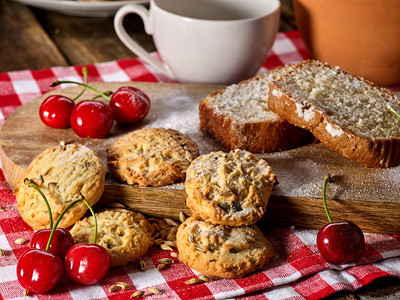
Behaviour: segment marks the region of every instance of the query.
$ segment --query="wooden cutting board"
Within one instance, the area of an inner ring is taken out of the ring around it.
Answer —
[[[267,160],[278,177],[279,183],[274,189],[265,215],[262,221],[263,225],[279,225],[309,228],[319,228],[327,222],[322,200],[322,186],[324,178],[328,172],[335,181],[329,185],[327,193],[328,203],[333,220],[349,219],[357,223],[365,232],[400,233],[400,167],[385,169],[366,168],[355,161],[345,158],[321,144],[315,143],[287,151],[260,155]],[[73,98],[81,88],[74,86],[51,92],[21,106],[7,119],[0,134],[0,155],[4,174],[10,185],[14,188],[28,165],[42,151],[57,144],[61,141],[76,141],[92,148],[105,161],[105,150],[116,138],[141,127],[161,127],[177,129],[192,138],[199,146],[201,154],[219,150],[227,151],[216,141],[199,131],[198,106],[199,101],[212,91],[221,88],[220,86],[187,84],[135,83],[96,83],[92,85],[103,91],[116,89],[122,85],[133,85],[145,91],[150,97],[152,101],[151,111],[142,124],[134,126],[121,126],[114,124],[109,136],[103,139],[78,138],[71,129],[55,129],[47,127],[40,121],[38,112],[41,102],[50,94],[62,94]],[[185,192],[183,183],[157,188],[141,188],[119,183],[109,174],[101,201],[104,204],[118,202],[148,216],[178,218],[180,211],[191,214],[185,205]],[[87,91],[84,98],[88,99],[94,96],[93,92]]]

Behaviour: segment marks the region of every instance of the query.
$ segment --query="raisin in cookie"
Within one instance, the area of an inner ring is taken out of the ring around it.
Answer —
[[[217,225],[190,217],[183,223],[179,227],[177,235],[177,246],[179,253],[179,260],[193,269],[206,275],[227,278],[239,278],[256,270],[262,269],[269,260],[274,256],[274,252],[270,244],[256,225],[244,226],[235,226]]]
[[[154,229],[150,223],[146,220],[144,216],[138,213],[124,209],[108,209],[101,212],[96,213],[98,230],[97,235],[97,244],[106,248],[110,254],[111,258],[111,267],[123,266],[135,261],[142,257],[153,244],[153,240],[152,236]],[[92,243],[94,236],[94,220],[92,215],[77,222],[70,231],[73,236],[75,243]]]
[[[234,150],[228,153],[220,152],[213,152],[196,158],[191,164],[186,173],[185,189],[188,196],[186,200],[186,204],[192,212],[193,216],[218,224],[236,226],[253,224],[259,220],[265,212],[276,178],[267,162],[246,151],[238,150]]]
[[[198,156],[199,152],[198,145],[186,136],[175,130],[160,128],[143,128],[132,132],[116,140],[112,146],[107,149],[107,161],[108,167],[111,173],[122,181],[132,185],[136,184],[140,186],[161,186],[185,180],[185,172],[191,161]]]
[[[41,195],[34,188],[24,184],[23,179],[28,178],[32,180],[42,191],[48,200],[52,211],[53,220],[56,220],[65,208],[82,193],[89,203],[93,205],[99,200],[104,190],[105,182],[105,169],[99,157],[90,149],[85,146],[78,144],[68,144],[66,145],[61,145],[47,149],[34,159],[25,171],[24,176],[16,188],[16,200],[19,212],[26,223],[35,229],[49,228],[49,217],[47,208]],[[71,226],[85,214],[87,207],[84,202],[79,202],[66,212],[58,226],[64,228]]]

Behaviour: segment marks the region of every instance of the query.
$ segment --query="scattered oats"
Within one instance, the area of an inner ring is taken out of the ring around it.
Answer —
[[[167,240],[168,241],[164,241],[164,243],[172,247],[175,247],[176,249],[177,246],[175,241],[171,241]]]
[[[156,239],[155,242],[156,245],[160,245],[164,243],[164,240],[162,239]]]
[[[163,270],[169,266],[170,265],[166,264],[160,263],[157,267],[158,270]]]
[[[23,245],[28,243],[30,241],[23,238],[17,238],[19,239],[15,240],[15,243],[19,245]]]
[[[32,294],[32,292],[30,290],[26,289],[25,291],[24,289],[23,295],[26,296],[31,296]]]
[[[109,203],[106,205],[112,208],[124,208],[126,207],[122,204],[120,203],[116,203],[117,202],[113,203]]]
[[[114,285],[111,285],[108,290],[110,293],[118,291],[119,288],[118,287],[115,283]]]
[[[55,193],[55,190],[57,186],[57,183],[55,182],[49,182],[48,184],[48,188],[51,193]]]
[[[176,236],[178,228],[179,227],[173,227],[168,233],[166,239],[166,240],[171,241],[176,241]]]
[[[134,298],[138,299],[143,297],[142,296],[146,293],[144,291],[138,290],[137,291],[133,293],[130,297],[130,298]]]
[[[198,277],[200,279],[204,281],[204,282],[208,282],[213,281],[211,278],[203,274],[199,274]]]
[[[158,259],[157,262],[161,264],[173,264],[174,262],[174,260],[169,258],[160,258],[162,259]]]
[[[192,243],[194,242],[194,237],[193,233],[190,232],[189,237],[189,242]]]
[[[124,292],[124,290],[128,290],[132,287],[128,286],[130,285],[124,282],[116,282],[116,283],[117,286],[121,287],[121,288]]]
[[[296,227],[292,225],[292,226],[289,227],[290,230],[294,230]]]
[[[147,290],[153,294],[159,294],[163,293],[163,291],[155,287],[150,287],[146,288],[149,289]]]
[[[185,222],[186,218],[185,214],[181,211],[179,214],[179,219],[181,223]]]
[[[205,282],[202,279],[198,278],[193,278],[191,279],[190,279],[184,282],[187,283],[185,284],[191,285],[203,283]]]
[[[174,249],[170,248],[172,247],[166,244],[161,244],[160,247],[162,250],[174,251],[172,250]]]
[[[170,253],[171,257],[178,258],[178,253],[176,252],[172,252]]]
[[[146,264],[144,260],[142,259],[140,259],[139,262],[139,266],[141,271],[144,272],[146,269]]]
[[[180,225],[175,221],[173,220],[168,218],[164,218],[165,222],[169,225],[174,227],[178,227]]]

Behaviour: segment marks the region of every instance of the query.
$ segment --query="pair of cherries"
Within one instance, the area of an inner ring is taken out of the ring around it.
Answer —
[[[137,88],[130,86],[125,86],[121,87],[110,96],[111,93],[103,93],[92,87],[87,84],[87,70],[83,67],[84,83],[72,81],[56,81],[49,85],[53,87],[65,83],[70,83],[80,85],[84,87],[81,93],[72,99],[62,95],[51,95],[44,100],[39,109],[39,115],[43,123],[49,127],[61,129],[71,127],[76,134],[81,137],[102,138],[108,134],[112,126],[114,120],[121,124],[131,124],[139,122],[146,117],[150,109],[150,99],[144,92]],[[101,101],[95,100],[85,100],[81,101],[75,105],[75,101],[81,96],[86,88],[93,90],[108,101],[109,105]]]
[[[24,183],[36,189],[42,196],[45,202],[49,212],[51,229],[43,229],[36,232],[32,238],[30,248],[19,259],[17,265],[17,276],[20,283],[25,289],[32,293],[41,294],[45,293],[55,287],[62,277],[65,271],[70,279],[79,283],[87,285],[95,283],[104,277],[110,268],[111,260],[110,255],[104,247],[96,244],[97,232],[97,220],[93,210],[82,194],[80,199],[74,201],[65,208],[53,226],[52,216],[50,206],[46,198],[40,189],[30,179],[25,179]],[[93,244],[79,243],[74,245],[74,241],[70,232],[57,226],[61,219],[68,209],[82,200],[87,205],[93,216],[95,225]]]

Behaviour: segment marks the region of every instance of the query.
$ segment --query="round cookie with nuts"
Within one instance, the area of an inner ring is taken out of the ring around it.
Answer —
[[[234,150],[228,153],[220,152],[214,152],[200,156],[192,162],[186,173],[185,189],[187,194],[186,204],[189,208],[194,216],[208,221],[215,224],[237,226],[253,224],[261,219],[266,210],[266,207],[274,185],[277,180],[276,175],[272,173],[272,170],[265,160],[259,159],[253,154],[249,152],[240,150]]]
[[[266,264],[274,255],[273,248],[256,225],[244,226],[236,226],[216,225],[206,221],[198,220],[190,216],[185,222],[180,225],[177,235],[177,246],[179,253],[179,260],[195,270],[209,276],[214,276],[224,278],[240,278],[254,271],[263,269]]]
[[[184,180],[186,171],[192,160],[199,155],[199,150],[197,144],[188,137],[177,131],[172,129],[156,128],[143,128],[132,132],[116,140],[112,146],[107,149],[107,161],[108,167],[111,173],[122,181],[126,182],[131,185],[148,186],[161,186]]]
[[[107,209],[96,214],[98,227],[97,238],[97,244],[102,246],[107,249],[111,257],[111,267],[125,266],[129,263],[137,260],[144,255],[154,242],[152,236],[154,229],[144,216],[138,213],[124,209]],[[94,219],[92,215],[77,222],[70,231],[74,239],[75,243],[92,243],[94,236]]]
[[[100,159],[95,152],[83,145],[79,144],[62,144],[48,149],[43,152],[33,160],[26,170],[22,179],[15,190],[17,206],[20,214],[26,223],[35,229],[40,229],[49,228],[50,221],[48,211],[45,203],[38,191],[23,182],[26,177],[39,187],[49,202],[51,208],[53,220],[56,220],[65,208],[82,194],[91,205],[97,203],[103,193],[105,184],[105,169]],[[86,213],[87,207],[84,202],[79,202],[66,212],[58,226],[64,228],[70,227]]]

